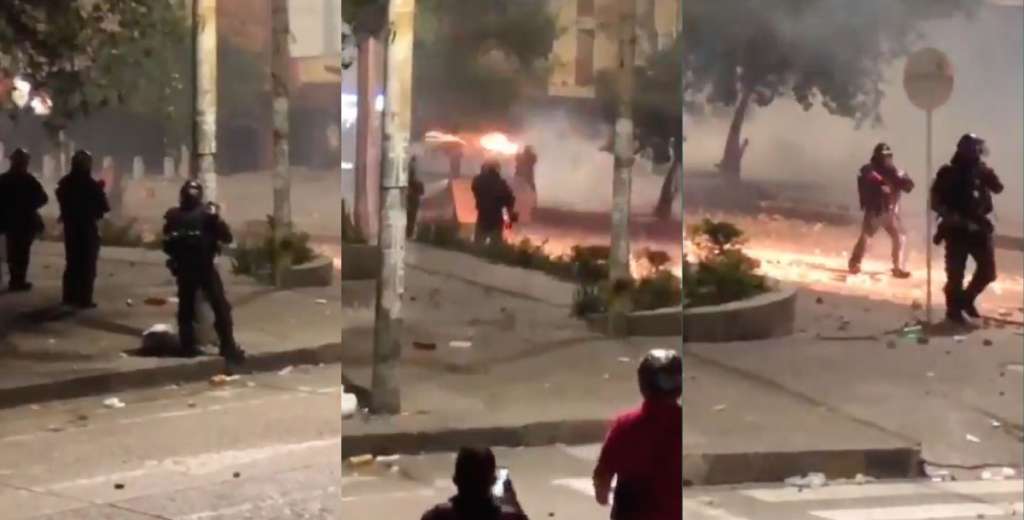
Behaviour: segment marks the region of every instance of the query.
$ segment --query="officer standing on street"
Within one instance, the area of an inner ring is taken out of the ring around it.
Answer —
[[[938,171],[931,189],[931,207],[940,220],[934,240],[935,245],[945,243],[945,265],[947,280],[945,294],[948,321],[965,325],[965,315],[974,318],[981,318],[976,306],[976,299],[996,277],[994,242],[994,225],[989,217],[994,208],[992,195],[1001,193],[1004,187],[996,173],[982,160],[987,152],[984,140],[974,134],[965,134],[959,141],[953,159]],[[976,267],[971,280],[965,289],[963,284],[968,256],[974,260]]]
[[[60,208],[60,219],[63,225],[66,260],[66,266],[63,278],[63,304],[79,308],[92,308],[96,306],[93,296],[100,247],[99,222],[110,210],[108,200],[101,183],[92,177],[93,161],[91,154],[80,149],[72,158],[70,172],[59,181],[56,194]]]
[[[22,292],[31,290],[32,284],[28,282],[27,276],[31,255],[31,247],[36,238],[42,234],[44,227],[39,210],[47,204],[49,199],[42,185],[28,170],[32,157],[24,150],[18,147],[10,156],[10,169],[0,176],[0,216],[6,236],[7,253],[10,276],[9,290],[13,292]]]
[[[510,223],[514,223],[519,219],[515,211],[515,197],[512,190],[500,173],[500,164],[493,160],[488,160],[481,166],[481,173],[473,179],[471,187],[476,204],[477,214],[474,242],[479,245],[501,243],[505,220],[504,213],[507,209]]]
[[[679,401],[682,394],[682,359],[677,351],[657,349],[649,352],[638,367],[638,382],[644,401],[639,408],[619,416],[614,422],[606,438],[593,474],[593,481],[596,500],[601,506],[608,505],[613,477],[617,479],[611,516],[611,520],[676,520],[682,517],[682,410]]]
[[[244,363],[245,353],[235,342],[230,304],[227,300],[221,278],[214,262],[222,245],[229,244],[234,240],[229,227],[219,215],[217,204],[203,202],[203,186],[198,181],[188,180],[181,189],[179,206],[171,209],[165,214],[164,237],[164,250],[170,258],[168,265],[176,279],[179,304],[177,315],[182,353],[186,356],[196,356],[202,354],[197,344],[195,327],[197,291],[202,291],[214,314],[214,326],[218,336],[220,353],[229,363],[238,364]]]
[[[892,149],[885,143],[880,143],[875,146],[869,163],[862,166],[858,178],[858,189],[861,209],[865,212],[860,233],[849,261],[849,271],[854,274],[859,273],[868,242],[877,232],[879,228],[884,229],[891,239],[892,273],[894,277],[902,279],[909,278],[911,274],[904,269],[906,241],[906,233],[902,223],[900,201],[902,193],[910,193],[914,187],[914,183],[907,174],[895,166]]]

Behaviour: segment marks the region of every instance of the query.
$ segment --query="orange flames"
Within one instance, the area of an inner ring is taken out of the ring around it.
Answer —
[[[429,143],[446,144],[459,143],[457,144],[466,145],[465,141],[455,135],[439,131],[428,131],[425,135],[424,140]]]
[[[516,155],[520,149],[520,145],[511,141],[506,135],[498,132],[493,132],[485,135],[480,138],[479,143],[482,148],[488,151],[505,155]]]

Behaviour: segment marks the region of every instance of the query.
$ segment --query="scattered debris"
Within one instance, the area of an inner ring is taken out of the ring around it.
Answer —
[[[930,339],[926,336],[919,336],[917,339],[917,344],[922,345],[926,345],[930,343]]]
[[[993,346],[993,342],[989,339],[984,339],[982,343],[984,347],[985,346],[988,347]]]
[[[189,401],[187,404],[187,407],[191,408],[195,408],[197,405],[198,404],[193,401]]]
[[[125,407],[125,403],[116,397],[112,397],[103,401],[103,405],[107,408],[112,409],[119,409]]]
[[[787,486],[801,489],[808,488],[819,488],[827,485],[827,479],[823,473],[810,473],[805,476],[795,476],[787,478],[784,482]]]
[[[125,485],[122,483],[116,483],[115,482],[114,487],[117,490],[121,490],[125,489]]]
[[[626,357],[619,357],[618,360],[620,362],[626,363],[630,363],[632,360],[630,358]]]
[[[953,338],[954,342],[958,343],[962,343],[966,340],[966,336],[960,335],[954,335]]]
[[[997,428],[997,429],[1002,427],[1002,423],[996,420],[991,420],[990,423],[993,428]]]
[[[380,456],[376,457],[376,461],[383,464],[393,464],[399,462],[400,456],[396,454],[394,455]]]
[[[817,296],[815,303],[819,305],[823,304],[824,302],[823,298],[819,296],[818,298]]]
[[[357,456],[351,457],[348,460],[349,464],[353,466],[364,466],[370,464],[374,461],[374,457],[371,455],[361,455]]]
[[[134,305],[134,301],[131,299],[126,299],[125,301],[125,305],[128,307],[133,307]]]
[[[712,409],[715,411],[718,412],[724,411],[727,407],[727,405],[723,404],[721,404],[716,406]]]
[[[464,341],[460,340],[458,341],[449,341],[449,348],[466,349],[472,347],[472,341]]]
[[[219,374],[210,378],[209,383],[213,386],[222,386],[228,383],[239,379],[240,377],[236,375],[231,375]]]
[[[889,349],[895,349],[896,347],[896,342],[891,340],[887,340],[885,346]]]
[[[352,417],[358,412],[358,400],[355,394],[345,393],[343,390],[341,400],[341,414],[343,419]]]
[[[149,297],[144,300],[144,304],[151,306],[163,306],[169,304],[169,299],[160,297]]]
[[[325,305],[329,302],[325,299],[316,299],[315,302],[316,304],[321,305]]]
[[[433,351],[437,349],[436,343],[430,342],[424,342],[414,341],[412,344],[414,349],[428,351]]]
[[[233,478],[237,479],[240,478],[241,475],[239,471],[238,473],[237,471],[233,473]]]
[[[911,306],[912,311],[919,311],[923,309],[923,305],[920,301],[916,299],[912,301]]]
[[[247,381],[245,385],[249,388],[252,388],[256,386],[256,383],[251,381]]]
[[[981,441],[979,438],[971,434],[966,434],[966,440],[975,443],[980,443]]]
[[[935,373],[933,372],[927,372],[926,375],[928,377],[934,377],[935,375]]]
[[[293,369],[293,366],[288,366],[278,371],[278,375],[286,375],[290,373]]]
[[[998,316],[1002,318],[1008,318],[1012,317],[1013,313],[1010,309],[1009,309],[1003,308],[1005,309],[1000,309],[998,312]]]

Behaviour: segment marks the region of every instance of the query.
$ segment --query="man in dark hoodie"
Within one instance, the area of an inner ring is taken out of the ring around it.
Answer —
[[[994,225],[988,216],[994,211],[993,195],[1002,193],[1004,187],[996,173],[983,159],[987,152],[984,140],[974,134],[965,134],[960,138],[953,159],[938,171],[931,189],[931,208],[941,219],[933,242],[937,245],[945,243],[945,265],[947,280],[945,294],[948,321],[960,324],[967,323],[964,314],[973,318],[981,318],[975,301],[986,287],[996,279],[994,243]],[[968,256],[974,259],[976,267],[973,275],[965,290],[963,284]]]
[[[102,183],[92,178],[93,162],[92,154],[80,149],[72,158],[70,172],[59,181],[56,194],[60,208],[60,219],[63,225],[66,260],[66,266],[63,278],[63,304],[80,308],[92,308],[96,306],[93,297],[100,245],[100,239],[98,222],[111,210]]]
[[[13,292],[22,292],[31,290],[32,284],[27,281],[27,274],[30,263],[31,247],[36,238],[43,233],[43,223],[39,210],[47,204],[49,199],[42,185],[29,171],[31,156],[25,150],[18,148],[10,155],[10,169],[0,176],[0,216],[6,236],[7,253],[10,276],[9,290]]]
[[[523,511],[510,480],[505,480],[502,486],[501,496],[495,496],[493,489],[497,481],[497,470],[495,456],[490,448],[462,448],[457,455],[453,480],[458,492],[447,501],[434,507],[422,516],[422,520],[529,520]]]

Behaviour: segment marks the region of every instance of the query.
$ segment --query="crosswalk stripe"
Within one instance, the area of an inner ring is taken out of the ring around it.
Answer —
[[[948,503],[938,504],[890,507],[832,510],[810,511],[812,516],[829,520],[936,520],[1013,514],[1016,518],[1020,516],[1020,512],[1024,507],[1024,503],[1016,503],[1009,507],[978,503]]]
[[[840,485],[809,489],[783,488],[743,490],[741,494],[761,501],[770,503],[874,498],[913,495],[957,494],[970,495],[1020,493],[1024,486],[1024,480],[1017,479],[1013,480],[933,482],[913,482],[884,484]]]
[[[592,497],[594,496],[592,479],[587,478],[566,478],[551,481],[553,485],[568,488],[588,496]]]
[[[687,515],[700,515],[699,518],[704,518],[718,520],[748,520],[747,518],[734,515],[725,510],[704,504],[697,500],[691,499],[683,499],[683,515],[684,519],[688,517]]]

